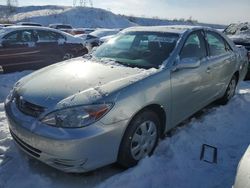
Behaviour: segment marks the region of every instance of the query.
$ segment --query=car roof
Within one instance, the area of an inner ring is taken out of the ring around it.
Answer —
[[[10,32],[13,31],[27,29],[34,29],[45,30],[52,31],[60,33],[65,34],[65,33],[55,29],[46,27],[36,26],[32,26],[16,25],[12,25],[14,26],[5,27],[6,31]]]
[[[41,25],[42,27],[42,24],[34,22],[19,22],[15,24],[17,25],[28,24],[32,24]]]
[[[199,26],[181,25],[170,25],[166,26],[142,26],[131,27],[123,30],[123,32],[143,31],[157,32],[161,32],[174,33],[181,34],[185,33],[185,32],[190,30],[205,29],[212,29],[209,27]]]
[[[56,23],[52,24],[49,24],[49,26],[59,26],[63,25],[68,26],[72,26],[70,24]]]

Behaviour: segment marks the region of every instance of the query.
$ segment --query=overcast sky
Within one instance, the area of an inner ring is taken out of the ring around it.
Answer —
[[[144,16],[149,17],[157,16],[161,18],[187,18],[191,17],[201,22],[228,24],[232,22],[244,21],[250,21],[250,0],[92,0],[95,7],[102,8],[110,10],[115,13],[118,13],[128,15]],[[65,5],[69,6],[73,5],[73,0],[19,0],[19,6],[32,5]],[[0,0],[1,3],[6,2],[6,0]]]

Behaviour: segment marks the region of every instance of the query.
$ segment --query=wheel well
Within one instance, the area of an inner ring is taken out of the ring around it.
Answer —
[[[237,82],[238,84],[239,78],[239,71],[238,71],[233,74],[236,76]]]
[[[161,137],[165,135],[164,134],[166,126],[165,127],[166,121],[166,114],[162,106],[157,104],[152,104],[150,105],[149,105],[145,107],[135,114],[133,118],[132,119],[138,114],[142,112],[142,111],[149,110],[155,112],[158,117],[159,117],[161,126],[161,131],[160,129],[161,135],[160,135]]]

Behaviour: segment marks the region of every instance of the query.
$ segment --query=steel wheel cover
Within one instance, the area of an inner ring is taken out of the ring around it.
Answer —
[[[134,134],[132,137],[130,150],[133,158],[136,160],[139,160],[143,158],[151,153],[154,147],[157,140],[157,129],[156,124],[152,121],[147,121],[140,124],[134,133]]]

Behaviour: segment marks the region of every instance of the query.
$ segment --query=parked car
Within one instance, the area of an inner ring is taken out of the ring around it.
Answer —
[[[9,121],[10,131],[17,145],[25,152],[35,158],[55,168],[68,172],[86,172],[111,163],[117,162],[126,168],[136,165],[138,161],[153,153],[160,137],[184,120],[210,103],[218,99],[224,105],[234,96],[237,83],[244,78],[247,70],[247,56],[239,56],[237,47],[224,35],[212,29],[202,27],[176,26],[165,26],[163,27],[139,27],[126,29],[117,36],[99,47],[91,54],[83,58],[78,58],[50,66],[27,76],[17,82],[5,102],[6,115]],[[244,48],[242,53],[247,53]]]
[[[101,37],[100,40],[100,44],[104,44],[103,43],[108,41],[117,35],[109,35],[107,36]]]
[[[9,72],[25,70],[37,69],[51,64],[60,61],[83,55],[87,53],[87,49],[82,45],[82,41],[66,33],[56,30],[48,28],[41,27],[27,26],[10,26],[0,30],[0,69],[5,72]]]
[[[73,27],[71,25],[65,24],[50,24],[49,27],[52,28],[60,30],[68,33],[71,34],[73,30]]]
[[[250,187],[250,155],[250,145],[241,159],[238,166],[236,175],[235,182],[233,188],[246,188]]]
[[[101,38],[106,36],[113,35],[117,34],[120,30],[121,29],[99,29],[95,30],[95,31],[88,34],[76,35],[76,37],[79,37],[83,39],[84,41],[83,45],[84,44],[90,51],[93,47],[100,46],[98,45],[102,44]]]
[[[0,29],[6,27],[12,26],[14,24],[0,24]]]
[[[16,24],[16,25],[29,26],[43,26],[41,24],[33,22],[19,22],[17,23]]]
[[[93,28],[74,28],[73,30],[72,28],[71,34],[73,35],[77,35],[88,34],[96,30]]]
[[[245,47],[248,51],[248,55],[249,61],[250,62],[250,23],[241,23],[239,24],[232,24],[227,27],[224,31],[225,34],[237,45],[241,45]],[[250,79],[250,64],[249,64],[248,68],[247,79]]]

